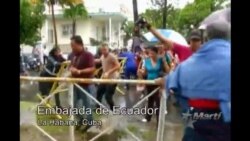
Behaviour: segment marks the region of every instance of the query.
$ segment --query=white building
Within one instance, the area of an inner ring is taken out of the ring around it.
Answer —
[[[121,4],[119,4],[119,0],[85,0],[84,2],[88,12],[88,18],[84,20],[80,19],[76,23],[76,35],[81,35],[84,42],[85,46],[90,46],[90,38],[100,41],[105,41],[109,43],[111,47],[116,48],[123,47],[124,43],[123,42],[123,33],[121,29],[121,25],[123,21],[127,19],[129,12],[125,6]],[[62,50],[62,51],[67,53],[71,51],[70,46],[70,38],[72,35],[72,21],[63,17],[63,8],[59,5],[54,5],[56,21],[57,36],[58,44]],[[54,37],[53,23],[52,21],[51,10],[46,6],[46,13],[47,17],[41,31],[42,42],[47,46],[51,48],[55,42]]]

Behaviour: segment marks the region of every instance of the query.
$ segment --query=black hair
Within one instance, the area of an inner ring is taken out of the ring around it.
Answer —
[[[147,48],[156,53],[158,53],[158,48],[154,46],[150,46]]]
[[[122,50],[123,52],[127,52],[129,50],[127,48],[123,48]]]
[[[139,26],[135,26],[133,30],[134,36],[138,36],[139,38],[140,34],[140,30]]]
[[[76,43],[83,46],[83,42],[81,36],[77,35],[74,36],[73,37],[72,35],[71,40],[75,41],[75,43]]]
[[[55,57],[55,52],[61,49],[59,47],[55,47],[51,49],[49,53],[50,56]]]

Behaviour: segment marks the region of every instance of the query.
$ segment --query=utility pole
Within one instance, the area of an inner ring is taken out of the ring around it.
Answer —
[[[134,20],[134,24],[138,19],[138,11],[137,4],[137,0],[133,0],[133,10]]]
[[[167,18],[167,0],[164,0],[163,14],[163,24],[162,28],[165,29],[166,29],[166,25],[167,21],[166,22]]]

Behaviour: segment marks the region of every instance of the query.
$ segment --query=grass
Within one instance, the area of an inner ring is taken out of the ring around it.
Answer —
[[[54,126],[52,125],[42,126],[43,123],[44,125],[46,121],[47,122],[54,120],[54,121],[59,119],[54,115],[36,115],[36,120],[40,122],[37,124],[42,125],[40,127],[44,129],[46,132],[54,134],[65,133],[67,133],[69,130],[69,126]],[[23,111],[27,111],[31,109],[32,108],[37,105],[37,103],[24,101],[20,101],[20,110]],[[96,120],[98,120],[102,118],[102,115],[98,114],[94,113],[96,112],[91,112],[93,113],[93,118]],[[61,115],[62,119],[60,120],[65,121],[69,120],[69,116],[65,115]]]
[[[64,126],[60,125],[58,126],[52,125],[49,125],[45,126],[39,126],[49,133],[53,133],[56,134],[61,133],[65,133],[69,132],[69,126]],[[53,115],[37,115],[37,122],[39,125],[38,121],[42,121],[40,123],[41,125],[43,121],[43,123],[45,122],[54,121],[58,119]],[[66,116],[62,116],[62,119],[60,120],[64,121],[68,120],[68,117]]]
[[[122,138],[127,136],[128,134],[123,130],[115,130],[114,133],[117,137],[121,139]]]
[[[50,134],[59,135],[64,134],[68,134],[69,130],[69,126],[39,126],[43,129]],[[27,102],[26,101],[22,101],[21,103],[20,101],[20,110],[29,110],[33,107],[36,106],[37,103]],[[36,115],[36,120],[38,121],[42,121],[57,120],[56,116],[54,115]],[[127,136],[128,134],[123,130],[115,130],[112,136],[114,135],[118,138],[122,138]],[[139,128],[133,125],[128,125],[128,129],[135,134],[140,134],[140,132]],[[144,132],[143,135],[142,133],[143,139],[146,139],[154,137],[154,133],[152,131],[150,132]],[[97,114],[95,112],[91,112],[93,113],[93,118],[96,120],[102,119],[103,115]],[[69,120],[69,117],[65,115],[61,115],[63,121]]]
[[[127,127],[129,131],[133,132],[135,134],[139,133],[139,128],[133,125],[128,125]]]
[[[143,139],[143,140],[148,141],[149,140],[153,140],[156,136],[156,132],[152,130],[144,131],[146,132],[141,132],[138,126],[130,125],[128,125],[127,129],[128,127],[128,131],[129,130],[136,135],[136,134],[141,136]]]
[[[147,132],[143,132],[142,135],[143,140],[153,140],[156,136],[156,132],[152,131],[145,131]]]
[[[37,103],[24,101],[20,101],[20,110],[28,110],[33,107],[36,106]]]

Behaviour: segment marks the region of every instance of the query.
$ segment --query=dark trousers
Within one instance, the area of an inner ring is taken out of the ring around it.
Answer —
[[[42,96],[45,97],[49,95],[50,93],[50,91],[53,85],[53,82],[39,82],[39,91],[40,91]],[[60,107],[61,106],[60,102],[60,98],[59,93],[56,93],[55,96],[55,102],[57,107]],[[54,77],[56,76],[52,76],[47,73],[43,71],[44,72],[41,72],[40,76],[43,77]],[[57,85],[56,88],[58,85],[57,83]]]
[[[156,110],[157,122],[158,124],[159,116],[160,100],[159,90],[157,91],[153,94],[153,95],[148,98],[148,108],[154,109],[155,112]],[[147,93],[149,94],[157,88],[159,87],[157,86],[150,85],[146,87],[147,89]],[[151,121],[152,115],[151,115],[147,113],[146,116],[147,121]],[[157,107],[154,107],[154,103],[156,106]],[[156,109],[157,108],[159,109]]]
[[[61,107],[60,100],[60,98],[59,93],[56,93],[55,96],[55,103],[57,107]]]
[[[125,70],[125,79],[131,79],[131,77],[135,77],[133,78],[136,79],[137,73],[137,68],[135,67],[126,67]],[[129,89],[129,84],[126,84],[127,89]]]
[[[44,64],[47,64],[48,57],[44,55],[43,58]]]
[[[87,109],[91,109],[90,102],[90,98],[89,98],[85,95],[83,91],[81,91],[78,87],[74,86],[74,108],[83,108],[83,105],[87,111]],[[84,115],[78,114],[77,113],[76,118],[79,120],[77,121],[82,121],[84,119]],[[87,114],[86,117],[88,121],[92,121],[93,119],[92,114]],[[90,91],[88,86],[80,86],[89,93]]]
[[[101,84],[98,86],[97,95],[97,99],[100,103],[102,102],[102,98],[105,93],[105,98],[110,107],[111,110],[113,110],[114,103],[113,98],[113,96],[115,92],[117,84]],[[101,106],[96,106],[99,107]]]
[[[194,126],[192,127],[186,127],[182,141],[229,141],[231,140],[230,123],[225,123],[223,120],[222,114],[221,117],[218,119],[195,119],[195,120],[192,125]],[[200,110],[194,109],[191,113],[193,116],[195,112],[199,114],[202,112],[204,115],[206,114],[210,115],[216,113],[220,113],[220,110]]]
[[[130,79],[132,77],[130,76],[136,77],[137,73],[137,68],[135,67],[127,67],[129,68],[125,68],[125,77],[126,79]]]

